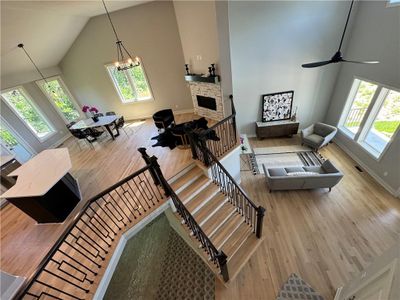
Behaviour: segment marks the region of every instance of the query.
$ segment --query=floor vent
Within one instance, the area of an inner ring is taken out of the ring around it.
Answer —
[[[355,167],[359,172],[363,172],[363,171],[359,166],[355,166]]]

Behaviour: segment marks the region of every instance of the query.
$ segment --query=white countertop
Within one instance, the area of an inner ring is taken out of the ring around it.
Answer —
[[[10,176],[17,176],[17,181],[15,185],[3,194],[0,197],[3,198],[13,198],[28,197],[41,196],[47,193],[64,175],[68,173],[72,166],[68,150],[67,148],[60,148],[58,149],[49,149],[43,151],[17,169],[7,175]]]
[[[2,166],[13,160],[15,157],[15,155],[1,155],[0,158],[0,166]]]

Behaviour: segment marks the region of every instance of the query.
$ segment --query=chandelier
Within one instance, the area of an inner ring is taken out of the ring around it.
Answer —
[[[118,36],[115,28],[104,0],[102,0],[106,13],[114,33],[115,34],[117,51],[117,60],[114,64],[119,72],[120,71],[121,71],[129,69],[140,65],[140,62],[138,56],[133,59],[131,55],[128,50],[127,50]]]

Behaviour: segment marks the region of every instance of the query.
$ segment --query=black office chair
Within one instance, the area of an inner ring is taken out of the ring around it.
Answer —
[[[108,113],[107,111],[105,115],[108,116],[116,115],[117,114],[113,111],[109,111]]]
[[[153,114],[153,118],[155,125],[158,129],[159,132],[164,129],[164,130],[170,126],[174,126],[175,124],[174,116],[173,113],[172,109],[166,109],[156,112],[157,113]]]

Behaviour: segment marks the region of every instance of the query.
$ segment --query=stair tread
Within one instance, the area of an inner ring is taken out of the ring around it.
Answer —
[[[223,204],[226,199],[226,197],[223,193],[219,192],[214,196],[202,207],[194,215],[195,220],[200,224],[204,221],[212,214],[213,214],[220,205]]]
[[[230,278],[229,282],[232,282],[234,280],[241,270],[261,244],[264,238],[258,239],[255,234],[251,234],[235,253],[234,255],[228,258],[228,266]]]
[[[198,177],[202,174],[202,170],[196,166],[194,167],[185,173],[175,181],[172,183],[171,184],[172,189],[175,191],[179,190],[185,183],[196,177]]]
[[[224,243],[225,241],[229,241],[231,235],[235,234],[236,233],[236,229],[243,223],[244,223],[244,219],[240,214],[236,213],[234,213],[229,217],[215,233],[211,236],[211,240],[216,248],[218,249],[223,248]]]
[[[227,256],[228,256],[228,260],[233,257],[233,256],[238,250],[245,241],[248,238],[252,235],[256,235],[252,233],[253,228],[244,222],[244,218],[243,221],[242,223],[228,239],[224,244],[222,247],[222,249]]]
[[[235,210],[234,206],[228,202],[227,202],[201,226],[205,234],[209,236],[215,231],[215,229],[219,227],[223,221],[227,219]]]
[[[209,184],[208,186],[204,188],[201,193],[197,195],[193,198],[185,205],[188,210],[193,214],[194,211],[205,201],[218,192],[218,188],[219,187],[214,184]]]
[[[178,193],[178,196],[184,204],[185,203],[189,201],[187,200],[190,200],[192,195],[196,192],[197,192],[203,188],[210,182],[212,182],[206,176],[202,175],[200,177],[195,180],[195,181]]]

